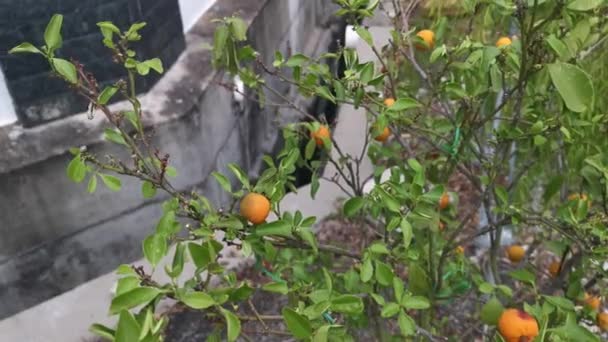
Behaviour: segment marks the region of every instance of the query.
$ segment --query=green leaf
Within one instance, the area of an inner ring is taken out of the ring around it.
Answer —
[[[222,174],[218,172],[214,171],[212,174],[219,184],[224,190],[225,191],[232,194],[232,190],[231,183],[227,177]]]
[[[64,59],[56,58],[51,58],[51,62],[55,71],[70,83],[75,84],[78,82],[78,78],[76,68],[72,63]]]
[[[177,233],[179,230],[175,228],[179,226],[175,218],[175,211],[171,210],[165,212],[158,222],[156,226],[156,233],[164,236],[169,237]]]
[[[111,22],[107,21],[102,21],[104,22],[98,22],[97,25],[98,27],[106,29],[110,32],[114,33],[115,34],[120,34],[120,29],[115,25]]]
[[[137,71],[139,75],[144,76],[148,75],[150,70],[150,68],[146,63],[142,62],[137,62],[139,63],[135,63],[135,66]]]
[[[535,135],[533,139],[535,147],[536,146],[541,146],[545,144],[548,140],[543,136],[539,135]]]
[[[572,301],[569,300],[563,297],[555,296],[544,296],[545,299],[550,303],[562,309],[569,311],[574,311],[575,307]]]
[[[315,88],[315,92],[320,96],[328,100],[333,103],[336,103],[335,97],[333,96],[327,87],[323,86],[318,86]]]
[[[286,61],[286,66],[291,67],[301,66],[309,60],[309,58],[301,54],[296,54],[289,58],[287,62]]]
[[[177,177],[177,169],[171,166],[167,166],[166,171],[165,169],[165,174],[169,177]]]
[[[143,242],[143,249],[144,255],[154,268],[167,253],[167,242],[165,236],[158,234],[152,234],[146,238]]]
[[[10,50],[8,52],[9,54],[22,53],[35,53],[42,54],[42,52],[36,47],[30,43],[24,42],[14,47]]]
[[[319,328],[318,329],[313,338],[312,342],[326,342],[328,341],[329,329],[333,326],[329,325],[324,325]]]
[[[312,335],[312,327],[308,319],[290,308],[285,307],[282,311],[282,315],[289,331],[293,334],[293,336],[299,339],[306,339]]]
[[[367,259],[365,259],[361,267],[360,273],[361,279],[364,283],[370,281],[373,275],[374,270],[372,262],[368,257]]]
[[[311,246],[315,255],[318,253],[318,248],[316,239],[315,235],[311,230],[310,228],[304,227],[304,225],[303,224],[297,232],[298,236],[301,238]]]
[[[595,97],[593,84],[588,74],[577,66],[570,64],[560,62],[547,65],[553,83],[567,106],[572,112],[583,112],[592,108]]]
[[[395,316],[400,310],[400,306],[396,303],[392,303],[392,302],[386,304],[381,311],[381,317],[385,318],[389,318]]]
[[[398,100],[397,100],[392,106],[387,109],[392,112],[398,111],[402,111],[414,108],[420,107],[422,105],[415,100],[416,99],[408,98],[402,98]]]
[[[162,74],[164,71],[163,64],[162,66],[162,61],[158,58],[152,58],[154,59],[150,59],[143,62],[148,68],[155,70],[158,74]]]
[[[210,254],[209,246],[208,245],[204,247],[198,244],[194,243],[188,243],[188,249],[193,262],[198,269],[204,268],[213,260],[215,256]]]
[[[315,139],[310,139],[307,144],[305,148],[305,158],[306,160],[310,160],[313,156],[316,148],[316,144]]]
[[[564,341],[591,342],[596,342],[602,341],[596,335],[592,333],[587,329],[577,323],[576,315],[573,313],[567,313],[564,325],[550,330],[553,331],[552,332],[566,339]]]
[[[104,105],[108,103],[109,101],[115,94],[118,90],[118,88],[114,86],[108,86],[103,89],[103,91],[99,94],[98,98],[98,102],[99,104]]]
[[[430,281],[426,273],[422,267],[419,264],[415,263],[410,265],[409,272],[409,289],[413,294],[418,295],[427,295],[430,287]]]
[[[398,320],[398,324],[402,335],[407,336],[411,336],[415,334],[416,332],[416,325],[414,320],[402,310],[401,310],[399,314]]]
[[[59,14],[54,14],[47,25],[46,30],[45,28],[44,38],[47,48],[52,51],[61,47],[62,43],[61,29],[63,20],[63,16]]]
[[[124,277],[119,279],[117,283],[115,296],[119,296],[123,294],[139,287],[140,287],[141,280],[140,280],[138,276],[132,276],[128,277]]]
[[[154,318],[153,316],[152,309],[151,308],[147,308],[145,312],[145,315],[143,319],[143,322],[141,325],[140,333],[139,338],[140,341],[145,339],[144,338],[146,337],[153,327],[154,321],[153,323]],[[141,316],[142,313],[140,311],[139,316],[139,322],[142,322],[142,321]],[[149,341],[149,339],[144,341]]]
[[[128,310],[138,306],[147,304],[158,296],[162,292],[158,288],[152,287],[139,287],[126,292],[121,294],[113,299],[111,303],[110,310],[110,314],[116,314],[124,310]]]
[[[377,191],[381,197],[381,201],[387,209],[395,213],[400,213],[401,211],[401,207],[400,203],[396,200],[394,196],[390,194],[385,190],[381,187],[376,187]]]
[[[271,282],[264,285],[263,285],[262,289],[269,292],[279,293],[283,295],[286,295],[289,291],[287,284],[283,282]]]
[[[119,131],[113,129],[109,129],[109,128],[104,130],[104,136],[105,140],[113,142],[121,145],[128,146],[122,135]]]
[[[250,184],[249,179],[246,172],[243,170],[237,165],[233,163],[229,163],[231,164],[228,164],[228,167],[232,172],[245,188],[250,188]]]
[[[482,306],[480,313],[480,317],[482,321],[486,324],[491,325],[496,325],[500,316],[504,310],[504,307],[500,301],[496,297],[492,297],[491,299]]]
[[[129,265],[125,264],[121,264],[116,270],[116,274],[120,275],[124,275],[137,276],[137,274],[133,268]]]
[[[278,220],[273,222],[267,223],[260,225],[255,228],[255,234],[259,236],[264,236],[275,235],[279,236],[292,237],[292,226],[289,222],[282,220]]]
[[[412,296],[410,297],[404,297],[401,302],[404,308],[409,309],[427,309],[430,307],[430,303],[428,299],[426,297],[420,296]]]
[[[363,207],[365,203],[365,200],[361,197],[352,197],[345,202],[343,211],[345,216],[350,218],[351,217],[355,216]]]
[[[147,199],[151,198],[155,196],[157,190],[154,184],[148,181],[144,181],[142,184],[142,194],[145,199]]]
[[[72,159],[72,161],[68,165],[67,170],[67,174],[70,179],[75,182],[78,183],[82,182],[86,176],[86,164],[81,159],[79,155],[78,155]]]
[[[236,17],[232,17],[227,21],[229,22],[231,27],[231,31],[234,37],[237,41],[243,41],[247,39],[246,35],[247,31],[247,24],[240,18]]]
[[[533,273],[526,269],[520,269],[509,272],[509,275],[514,279],[534,285],[535,283],[535,276]]]
[[[364,306],[363,302],[361,298],[354,295],[342,295],[335,298],[331,300],[331,310],[337,312],[349,314],[358,314],[363,312]]]
[[[90,332],[102,338],[112,341],[114,341],[115,335],[115,330],[112,329],[100,324],[92,324],[89,329],[89,333]]]
[[[360,78],[360,80],[363,84],[367,84],[373,79],[374,75],[374,64],[371,62],[365,64],[361,71]]]
[[[374,242],[368,247],[369,251],[370,251],[377,254],[390,254],[390,252],[386,246],[383,242]]]
[[[125,111],[123,113],[126,119],[131,123],[134,128],[139,130],[141,125],[140,122],[139,118],[135,111]]]
[[[119,320],[117,326],[114,342],[130,342],[139,341],[140,330],[140,326],[136,319],[132,315],[132,314],[125,310],[125,311],[120,312]]]
[[[373,39],[371,34],[368,30],[361,26],[358,26],[356,29],[356,33],[371,47],[375,46],[374,45]]]
[[[408,248],[410,246],[413,236],[413,230],[411,224],[406,220],[408,219],[404,218],[400,221],[400,227],[402,231],[403,239],[403,244],[404,248]]]
[[[549,45],[559,58],[562,61],[566,61],[570,59],[571,57],[571,53],[565,43],[554,35],[551,35],[546,38],[546,40]]]
[[[380,261],[376,261],[375,266],[375,277],[378,282],[379,283],[384,286],[391,286],[394,275],[393,271],[390,267],[389,265]]]
[[[567,5],[567,9],[575,11],[589,11],[594,9],[600,6],[605,1],[603,0],[574,0]]]
[[[489,294],[494,292],[494,285],[491,284],[487,282],[484,282],[479,285],[479,290],[480,292],[485,294]]]
[[[497,287],[499,291],[501,291],[504,295],[508,297],[512,297],[513,296],[513,292],[512,289],[505,285],[498,285]]]
[[[106,186],[106,187],[115,192],[120,190],[121,188],[121,180],[118,178],[114,176],[106,174],[99,173],[99,175]]]
[[[227,338],[229,342],[233,342],[237,339],[240,334],[241,328],[241,323],[238,317],[233,313],[225,309],[220,307],[220,310],[226,321],[227,327]]]
[[[166,269],[168,275],[172,278],[177,278],[182,273],[184,266],[185,259],[184,256],[186,245],[183,243],[177,243],[175,251],[174,256],[171,267],[171,271]]]
[[[199,310],[202,309],[206,309],[214,305],[216,305],[216,301],[208,294],[203,292],[196,291],[187,293],[180,298],[181,301],[189,307]]]
[[[398,277],[394,277],[393,280],[393,287],[395,298],[399,301],[403,298],[404,290],[405,292],[403,280],[402,279]]]

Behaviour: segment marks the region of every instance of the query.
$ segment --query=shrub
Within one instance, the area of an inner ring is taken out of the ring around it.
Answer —
[[[145,24],[137,23],[124,32],[109,22],[98,23],[106,45],[127,71],[127,79],[101,89],[81,64],[56,57],[55,52],[61,45],[61,15],[53,16],[45,33],[45,46],[39,49],[25,42],[11,51],[37,53],[48,59],[51,69],[91,103],[92,110],[101,111],[114,127],[106,131],[106,139],[127,149],[134,159],[104,161],[84,150],[75,149],[67,174],[77,183],[89,178],[88,191],[94,192],[99,178],[112,191],[121,188],[119,175],[140,178],[143,197],[153,197],[158,189],[172,195],[154,232],[143,241],[143,252],[153,271],[163,258],[173,258],[164,271],[174,280],[166,284],[157,284],[143,268],[121,265],[117,271],[121,278],[109,311],[119,319],[115,329],[94,324],[93,331],[108,339],[118,341],[159,341],[168,316],[153,314],[160,299],[173,298],[211,320],[221,320],[225,328],[209,339],[251,339],[240,330],[242,317],[236,308],[251,297],[255,284],[239,280],[216,261],[226,245],[236,245],[245,256],[254,257],[271,282],[261,288],[289,300],[280,313],[287,333],[299,340],[332,341],[352,340],[356,329],[363,327],[375,332],[378,340],[424,339],[438,341],[457,333],[457,339],[469,340],[481,336],[500,341],[496,324],[507,312],[512,318],[499,321],[505,341],[520,338],[559,341],[600,341],[596,321],[605,329],[605,316],[583,302],[586,291],[604,296],[608,234],[606,226],[608,165],[605,102],[597,89],[605,89],[605,56],[608,4],[601,0],[491,0],[450,1],[449,17],[441,16],[443,5],[429,11],[431,18],[412,17],[417,2],[393,1],[394,26],[388,46],[378,47],[369,31],[359,23],[378,9],[378,0],[336,0],[339,11],[376,55],[380,64],[361,61],[354,49],[346,48],[314,58],[300,54],[285,56],[277,52],[273,65],[264,65],[253,48],[246,44],[246,25],[236,17],[219,19],[213,48],[214,66],[240,77],[248,89],[246,96],[264,104],[268,93],[302,115],[303,122],[283,127],[284,147],[275,157],[264,157],[267,167],[258,179],[251,181],[237,164],[228,166],[241,185],[234,189],[225,175],[213,173],[220,185],[234,200],[230,210],[219,211],[202,194],[176,192],[168,180],[175,172],[165,155],[155,152],[146,135],[134,84],[136,76],[164,70],[159,59],[140,60],[128,46],[141,38],[138,31]],[[371,229],[375,237],[359,254],[344,246],[319,244],[312,228],[317,218],[280,210],[279,202],[294,185],[296,167],[313,171],[311,197],[319,190],[320,168],[330,162],[337,170],[335,181],[344,191],[343,215],[362,229]],[[357,155],[345,154],[331,137],[331,128],[264,81],[271,76],[297,88],[301,96],[317,96],[337,104],[365,109],[370,129],[364,138],[365,148]],[[480,199],[474,211],[459,212],[458,193],[447,187],[449,179],[456,174],[465,178]],[[514,265],[499,262],[506,254],[500,241],[508,230],[527,247],[525,261]],[[463,246],[479,236],[489,236],[490,246],[473,258]],[[366,157],[373,161],[375,186],[368,192],[359,168]],[[122,96],[133,105],[130,111],[114,112],[106,105],[113,96]],[[342,75],[332,73],[325,62],[341,60],[346,67]],[[525,321],[527,333],[518,335],[518,327],[509,325],[519,319]],[[182,276],[186,261],[196,265],[196,273]],[[240,210],[234,208],[241,198],[253,193]],[[277,219],[267,220],[266,199]],[[221,280],[214,288],[209,285],[212,275]],[[390,177],[384,182],[380,177],[389,169]],[[264,318],[256,314],[255,318],[265,328]]]

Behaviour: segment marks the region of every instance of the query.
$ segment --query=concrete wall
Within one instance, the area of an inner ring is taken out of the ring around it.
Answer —
[[[91,121],[82,113],[29,129],[18,126],[0,127],[0,215],[0,319],[68,290],[81,283],[112,270],[118,265],[141,258],[141,240],[153,230],[161,211],[159,204],[166,198],[162,196],[146,201],[142,199],[138,182],[123,177],[123,190],[112,194],[101,185],[93,196],[86,193],[86,184],[75,185],[67,179],[65,169],[70,157],[66,152],[69,147],[84,145],[99,155],[118,154],[116,148],[101,139],[103,130],[107,125],[100,115]],[[210,174],[214,170],[226,172],[226,163],[237,163],[253,176],[258,175],[261,155],[274,152],[280,143],[276,108],[265,108],[246,102],[242,111],[235,101],[231,92],[213,85],[218,79],[228,83],[227,76],[212,70],[210,64],[210,52],[202,46],[212,41],[214,25],[210,19],[238,13],[250,23],[249,35],[254,46],[269,61],[277,48],[287,54],[288,49],[314,55],[325,51],[339,35],[340,25],[328,25],[334,7],[327,0],[218,0],[196,23],[186,35],[186,49],[175,64],[141,100],[146,114],[145,123],[155,130],[154,144],[171,155],[170,162],[180,173],[173,183],[178,190],[196,189],[218,205],[228,200]],[[284,111],[280,115],[293,121],[300,119],[294,112]],[[125,103],[116,103],[111,108],[118,110],[125,107]],[[285,94],[292,91],[288,88],[282,87]]]

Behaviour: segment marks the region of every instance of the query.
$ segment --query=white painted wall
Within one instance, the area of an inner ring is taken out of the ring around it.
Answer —
[[[184,32],[186,32],[193,26],[203,13],[211,7],[216,0],[179,0],[180,11],[182,19]]]
[[[8,125],[17,121],[17,118],[12,98],[8,90],[7,84],[6,84],[3,72],[0,69],[0,126]]]

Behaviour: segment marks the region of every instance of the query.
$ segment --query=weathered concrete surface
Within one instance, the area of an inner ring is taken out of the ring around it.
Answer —
[[[72,288],[83,282],[112,270],[119,264],[141,258],[141,241],[152,231],[159,216],[159,203],[164,199],[160,194],[153,200],[143,201],[138,182],[124,178],[122,191],[112,194],[100,184],[95,195],[86,194],[85,184],[75,185],[66,178],[65,169],[70,156],[66,152],[69,147],[84,145],[101,156],[118,153],[116,147],[102,141],[102,132],[107,125],[99,113],[92,121],[82,114],[30,129],[11,127],[0,133],[0,215],[3,219],[0,232],[0,319]],[[213,6],[186,36],[187,49],[158,84],[142,99],[146,125],[155,128],[154,144],[171,155],[170,163],[180,171],[173,183],[177,189],[186,191],[194,188],[217,204],[226,203],[227,197],[209,174],[214,170],[224,171],[227,163],[236,163],[256,177],[263,153],[272,153],[280,142],[274,107],[267,110],[245,100],[242,110],[234,103],[233,93],[213,85],[216,80],[229,81],[226,77],[210,69],[210,51],[204,49],[202,43],[211,43],[213,32],[212,18],[229,16],[238,13],[251,25],[249,33],[253,46],[269,60],[277,48],[286,53],[289,47],[299,46],[302,52],[313,55],[326,50],[334,38],[334,32],[327,27],[326,20],[332,12],[330,3],[323,0],[220,0]],[[300,119],[294,113],[287,111],[281,115],[292,120]],[[118,110],[125,107],[125,103],[116,103],[111,109]]]

